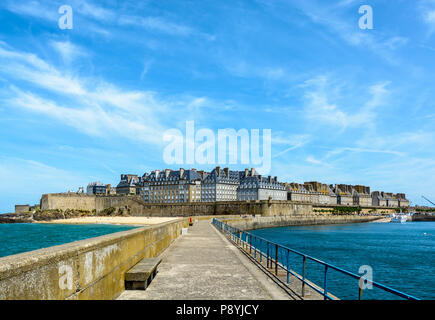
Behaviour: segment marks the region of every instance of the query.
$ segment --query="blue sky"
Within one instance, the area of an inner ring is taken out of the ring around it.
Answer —
[[[376,190],[406,193],[415,204],[426,204],[420,195],[435,199],[435,154],[434,150],[435,98],[435,0],[389,1],[321,0],[183,1],[85,1],[73,0],[51,1],[23,1],[3,0],[0,7],[0,212],[11,212],[15,203],[38,203],[42,193],[76,190],[94,180],[117,185],[121,173],[142,174],[153,169],[180,168],[163,163],[163,132],[174,127],[184,131],[186,121],[195,121],[196,128],[223,129],[272,129],[272,175],[277,175],[281,181],[300,182],[316,180],[326,183],[365,184]],[[374,30],[359,30],[359,7],[364,4],[372,5],[374,15]],[[73,8],[73,30],[62,30],[58,27],[59,7],[66,4]],[[246,165],[233,166],[241,170]]]

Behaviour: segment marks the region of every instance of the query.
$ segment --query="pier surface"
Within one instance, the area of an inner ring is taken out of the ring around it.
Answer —
[[[214,228],[209,221],[198,221],[188,230],[188,234],[183,235],[162,254],[162,262],[159,267],[157,275],[145,291],[135,290],[125,290],[117,299],[124,300],[287,300],[298,299],[285,292],[235,246]]]

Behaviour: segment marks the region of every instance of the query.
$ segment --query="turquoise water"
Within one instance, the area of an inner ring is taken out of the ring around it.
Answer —
[[[80,225],[43,224],[0,224],[0,257],[11,255],[48,247],[85,239],[104,235],[116,232],[133,229],[135,227],[129,226],[107,225],[98,224]]]
[[[344,225],[289,227],[255,230],[250,233],[296,250],[356,274],[363,275],[358,273],[360,266],[367,265],[372,268],[374,281],[422,299],[435,299],[435,222],[409,222],[404,224],[396,223],[371,223]],[[358,281],[342,275],[337,271],[328,269],[328,291],[342,299],[358,299]],[[324,282],[324,268],[312,262],[307,262],[307,278],[322,287]],[[363,295],[364,299],[396,299],[398,298],[377,288],[371,290],[365,290]],[[289,254],[289,262],[292,269],[301,274],[302,268],[302,258],[294,254]],[[288,258],[283,251],[280,255],[283,262]]]

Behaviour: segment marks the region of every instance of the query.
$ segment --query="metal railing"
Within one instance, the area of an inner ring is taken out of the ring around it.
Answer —
[[[259,259],[261,264],[265,258],[267,269],[272,270],[278,277],[278,271],[283,270],[286,274],[286,283],[290,284],[290,275],[301,281],[301,296],[304,297],[306,292],[305,287],[307,286],[323,296],[325,300],[337,300],[337,297],[328,292],[328,270],[334,270],[348,277],[358,280],[358,300],[361,300],[365,289],[359,284],[363,281],[366,287],[370,285],[401,298],[409,300],[419,300],[418,298],[373,281],[362,276],[350,272],[295,250],[262,238],[241,230],[214,218],[212,223],[218,230],[227,235],[232,242],[241,247],[256,260]],[[323,288],[315,284],[307,279],[307,261],[312,261],[323,268]],[[302,274],[300,275],[290,268],[289,257],[290,252],[302,258]]]

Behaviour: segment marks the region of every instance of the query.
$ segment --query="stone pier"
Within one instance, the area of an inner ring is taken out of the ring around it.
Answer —
[[[182,236],[162,254],[163,260],[159,267],[157,275],[145,291],[128,290],[124,292],[117,298],[123,300],[263,300],[281,300],[296,299],[285,292],[235,246],[231,243],[213,227],[209,219],[199,221],[189,228],[188,234]]]

